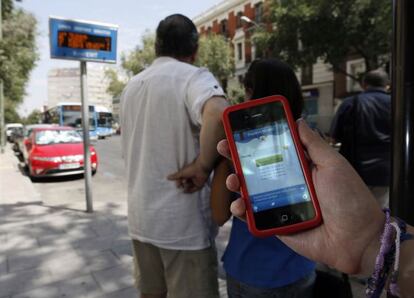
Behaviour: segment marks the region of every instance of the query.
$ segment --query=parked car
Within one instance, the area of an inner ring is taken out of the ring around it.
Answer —
[[[21,161],[24,161],[28,159],[28,153],[26,149],[25,142],[27,142],[29,136],[31,132],[34,128],[46,128],[55,126],[57,125],[47,124],[33,124],[29,125],[24,125],[22,133],[16,134],[15,138],[14,139],[14,144],[13,149],[18,156],[20,157]]]
[[[23,128],[23,125],[20,123],[9,123],[7,124],[6,124],[5,128],[7,140],[8,142],[13,143],[16,135],[22,132]]]
[[[29,176],[33,178],[51,176],[57,176],[78,174],[82,174],[84,171],[83,144],[83,140],[80,134],[74,129],[70,127],[55,126],[44,128],[33,128],[25,144],[28,155],[27,164]],[[96,173],[98,165],[98,158],[94,147],[91,145],[89,149],[91,154],[91,160],[92,174]]]

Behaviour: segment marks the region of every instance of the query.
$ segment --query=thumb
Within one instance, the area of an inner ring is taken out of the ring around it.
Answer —
[[[182,178],[182,171],[180,170],[176,172],[167,176],[167,179],[170,180],[177,180],[181,178]]]
[[[317,133],[310,128],[304,120],[301,119],[297,121],[298,127],[298,131],[300,139],[306,150],[310,158],[315,165],[323,165],[327,163],[331,157],[335,157],[337,154]]]

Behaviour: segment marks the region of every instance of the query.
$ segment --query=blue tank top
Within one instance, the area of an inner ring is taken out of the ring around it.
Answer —
[[[228,245],[222,258],[223,263],[226,273],[235,279],[250,286],[262,288],[275,288],[291,284],[308,275],[315,269],[315,263],[299,255],[292,250],[275,237],[259,238],[255,237],[248,231],[247,224],[236,218],[234,218]]]

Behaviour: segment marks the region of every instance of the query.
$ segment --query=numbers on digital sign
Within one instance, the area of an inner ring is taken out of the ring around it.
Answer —
[[[96,50],[103,51],[111,51],[111,38],[109,37],[98,36],[89,34],[80,33],[64,31],[58,31],[58,46],[61,47],[76,49]]]

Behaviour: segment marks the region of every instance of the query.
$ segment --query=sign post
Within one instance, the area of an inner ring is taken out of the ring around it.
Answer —
[[[86,202],[87,212],[93,212],[93,205],[91,184],[92,176],[91,172],[89,124],[89,110],[87,86],[87,61],[109,63],[116,63],[117,36],[118,26],[116,25],[54,17],[50,17],[49,20],[51,58],[76,60],[80,61],[81,98],[84,158],[84,173]]]
[[[89,117],[88,113],[89,109],[87,93],[87,69],[85,61],[81,61],[80,64],[81,86],[81,94],[82,116],[83,132],[84,164],[84,173],[85,185],[86,203],[86,207],[87,212],[93,212],[92,190],[90,186],[92,177],[91,170],[91,165],[89,145],[90,144],[89,131],[89,120],[88,122]]]

